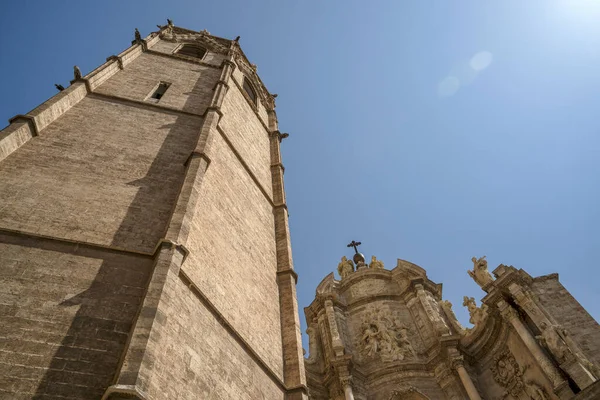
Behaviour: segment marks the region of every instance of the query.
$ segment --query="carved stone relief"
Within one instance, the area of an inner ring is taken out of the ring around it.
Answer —
[[[513,355],[507,349],[494,357],[494,362],[491,368],[491,371],[494,379],[499,385],[505,389],[502,398],[505,398],[509,395],[516,397],[524,390],[523,375],[523,370],[521,369]]]
[[[398,361],[417,358],[417,353],[409,336],[409,330],[407,326],[401,322],[399,318],[391,319],[376,312],[374,314],[370,314],[361,326],[358,338],[360,358],[365,361],[375,359],[379,359],[384,362]]]
[[[449,328],[446,323],[442,315],[440,307],[437,301],[429,291],[424,290],[424,285],[418,284],[414,286],[417,290],[417,295],[421,300],[423,307],[429,318],[438,331],[445,333],[449,333]]]

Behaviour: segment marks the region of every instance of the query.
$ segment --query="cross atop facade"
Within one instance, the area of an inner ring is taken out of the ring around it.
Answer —
[[[353,240],[352,242],[347,245],[347,247],[353,247],[355,251],[356,254],[358,254],[358,252],[357,248],[360,244],[361,246],[361,242],[357,242]]]

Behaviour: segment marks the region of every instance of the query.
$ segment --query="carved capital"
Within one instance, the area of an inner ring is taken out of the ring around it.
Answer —
[[[519,316],[516,310],[504,300],[500,300],[497,304],[497,305],[502,317],[507,321],[510,322],[511,320],[519,318]]]
[[[340,379],[340,385],[343,387],[341,388],[345,388],[348,386],[352,387],[352,376],[348,375],[346,376],[340,376],[339,381]]]

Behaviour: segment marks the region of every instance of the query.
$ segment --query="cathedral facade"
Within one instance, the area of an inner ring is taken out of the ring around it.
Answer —
[[[600,327],[558,281],[558,276],[530,277],[525,271],[502,265],[489,274],[485,258],[475,258],[471,274],[485,294],[480,307],[473,298],[465,298],[474,328],[464,329],[455,318],[450,303],[442,300],[441,285],[430,281],[424,269],[402,259],[391,271],[374,257],[368,263],[357,251],[352,261],[344,257],[338,267],[339,281],[331,273],[318,286],[314,302],[305,309],[310,344],[307,359],[303,355],[296,291],[297,274],[293,268],[280,146],[287,135],[279,131],[273,94],[269,92],[242,50],[238,41],[181,28],[169,22],[145,38],[135,29],[130,47],[87,74],[74,67],[72,84],[29,113],[15,116],[0,136],[0,399],[182,400],[187,399],[367,399],[599,399]]]
[[[424,269],[410,262],[399,259],[396,266],[389,271],[374,256],[368,264],[363,255],[357,252],[352,260],[343,257],[338,267],[339,281],[330,273],[317,287],[315,300],[305,310],[309,339],[309,357],[305,362],[311,398],[318,399],[412,400],[441,399],[455,400],[510,399],[546,400],[557,399],[600,399],[600,326],[581,306],[559,282],[557,274],[533,278],[523,270],[501,264],[490,274],[485,257],[472,259],[474,266],[468,273],[479,285],[485,294],[479,307],[474,298],[464,297],[463,306],[468,308],[473,328],[465,329],[456,319],[451,303],[442,299],[442,287],[428,278]]]

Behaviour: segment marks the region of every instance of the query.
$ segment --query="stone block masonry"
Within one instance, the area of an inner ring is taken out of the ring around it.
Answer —
[[[194,399],[199,398],[246,399],[306,399],[306,392],[295,290],[278,142],[272,142],[277,126],[273,101],[236,42],[168,25],[132,46],[86,75],[73,81],[71,86],[31,112],[13,119],[0,137],[0,399]],[[202,60],[194,60],[172,52],[187,40],[208,49]],[[256,104],[242,91],[243,79],[251,80],[258,93]],[[161,81],[169,86],[159,101],[148,101],[148,97]]]

